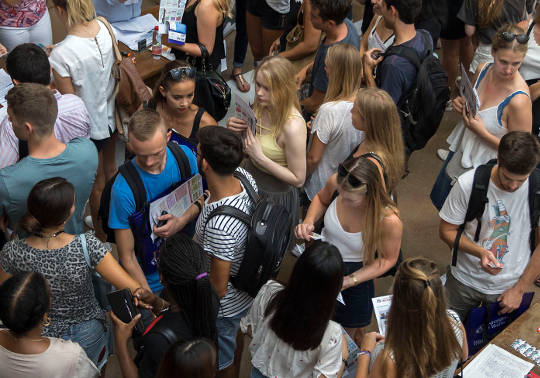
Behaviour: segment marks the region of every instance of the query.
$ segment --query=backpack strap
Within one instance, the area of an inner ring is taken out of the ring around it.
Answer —
[[[198,130],[199,130],[200,122],[205,112],[205,109],[201,107],[200,106],[194,118],[194,120],[191,133],[188,139],[196,139]]]
[[[406,46],[400,45],[395,46],[390,46],[384,54],[385,58],[392,55],[396,55],[402,57],[406,59],[415,66],[417,71],[419,70],[422,61],[417,51],[413,48]]]
[[[87,247],[87,243],[85,234],[83,233],[81,234],[79,234],[79,239],[80,238],[83,251],[86,262],[88,266],[92,269],[93,269],[89,255]]]
[[[368,152],[358,157],[371,158],[372,158],[376,160],[382,169],[383,173],[384,184],[387,185],[388,185],[388,179],[384,164],[383,163],[382,159],[379,155],[374,152]]]
[[[119,167],[119,171],[125,179],[133,194],[135,203],[135,209],[136,211],[142,208],[147,201],[146,190],[138,172],[136,168],[131,160]]]
[[[185,180],[186,178],[191,176],[191,168],[189,164],[189,161],[185,153],[181,147],[175,142],[169,141],[167,145],[171,151],[177,162],[181,177],[181,180]]]
[[[527,35],[529,38],[532,31],[535,24],[534,20],[533,23],[532,21],[527,31],[526,35]]]
[[[481,226],[481,220],[485,207],[488,202],[487,194],[491,173],[493,166],[493,161],[491,161],[487,164],[479,166],[475,171],[473,180],[473,184],[469,200],[464,222],[458,227],[458,231],[455,239],[452,252],[452,266],[456,266],[457,260],[457,253],[459,248],[459,244],[461,236],[467,223],[474,219],[477,219],[477,228],[475,234],[474,241],[478,243]]]
[[[206,222],[205,227],[209,220],[214,217],[220,215],[225,215],[230,216],[239,220],[249,226],[251,225],[251,216],[240,210],[232,206],[226,205],[218,206],[218,207],[211,211],[207,218]]]
[[[116,63],[120,63],[122,60],[122,56],[120,51],[118,45],[115,35],[110,24],[107,19],[101,16],[97,16],[97,20],[101,21],[107,29],[111,38],[113,46],[113,50],[116,62]]]
[[[530,223],[531,227],[530,236],[530,242],[531,256],[534,251],[536,247],[536,230],[540,216],[540,170],[534,169],[532,173],[529,177],[529,190],[528,197],[529,201]]]
[[[255,190],[248,178],[239,171],[234,171],[233,176],[239,180],[243,186],[253,204],[257,203],[259,199],[259,195],[258,194]]]

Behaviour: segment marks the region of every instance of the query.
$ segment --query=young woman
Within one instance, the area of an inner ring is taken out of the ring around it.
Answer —
[[[227,127],[236,132],[244,133],[245,151],[250,158],[244,166],[256,180],[261,195],[270,197],[290,209],[298,209],[298,196],[296,187],[300,187],[304,184],[306,173],[306,124],[300,112],[300,108],[294,76],[294,70],[292,65],[287,59],[277,56],[265,58],[255,70],[256,99],[253,106],[257,121],[256,136],[243,120],[233,117],[228,120]],[[291,214],[294,224],[297,222],[296,213]]]
[[[402,225],[397,209],[387,193],[377,165],[367,158],[362,157],[349,159],[339,165],[337,177],[333,175],[322,190],[314,197],[303,222],[295,228],[296,238],[309,240],[317,222],[324,217],[324,227],[321,234],[324,240],[337,246],[343,258],[345,268],[342,291],[343,298],[346,305],[338,304],[334,319],[344,326],[351,337],[358,343],[363,333],[363,328],[371,322],[372,304],[371,299],[374,295],[373,279],[378,277],[393,267],[398,259],[402,235]],[[338,196],[333,199],[336,188]]]
[[[403,176],[405,155],[400,121],[398,112],[394,102],[386,91],[376,88],[363,88],[358,91],[351,112],[353,126],[364,133],[364,139],[348,158],[366,156],[378,166],[384,184],[388,193],[393,194],[396,186]]]
[[[395,37],[393,31],[386,27],[381,14],[380,3],[374,0],[373,5],[373,10],[374,16],[365,32],[362,35],[360,50],[360,55],[363,56],[363,53],[373,48],[377,48],[384,52],[387,48],[393,44]]]
[[[98,303],[92,284],[92,274],[94,270],[118,289],[127,287],[133,292],[144,290],[126,273],[107,249],[105,245],[90,232],[83,235],[72,235],[64,232],[64,225],[73,214],[75,195],[73,185],[64,179],[58,177],[39,181],[28,195],[26,215],[20,220],[20,226],[29,236],[24,239],[10,241],[4,247],[0,256],[0,282],[4,281],[12,275],[26,271],[42,273],[51,285],[52,304],[49,314],[52,322],[44,327],[44,336],[58,337],[78,342],[98,368],[102,368],[106,362],[110,351],[108,345],[109,340],[105,313]]]
[[[527,51],[527,38],[522,29],[515,25],[507,24],[498,30],[493,40],[492,51],[494,62],[478,67],[476,74],[477,79],[474,86],[478,94],[479,102],[478,115],[467,114],[464,98],[457,96],[453,101],[454,110],[462,115],[462,119],[454,129],[447,140],[450,152],[436,180],[430,196],[434,205],[440,210],[450,190],[454,180],[461,174],[495,158],[500,138],[509,131],[531,131],[532,125],[532,108],[528,86],[521,76],[518,70]]]
[[[362,59],[356,48],[349,44],[338,44],[329,48],[326,56],[325,67],[329,80],[328,90],[323,104],[319,109],[311,127],[311,139],[307,157],[307,178],[304,189],[310,201],[323,186],[330,176],[336,172],[338,163],[343,161],[363,140],[363,133],[355,128],[352,123],[351,110],[357,93],[360,88],[362,80]]]
[[[200,128],[210,125],[215,125],[218,123],[202,108],[193,103],[195,88],[195,68],[183,61],[177,61],[168,62],[163,69],[161,75],[154,88],[152,102],[151,106],[155,108],[163,119],[168,129],[173,131],[171,138],[189,146],[195,150],[198,143],[197,137],[197,133]]]
[[[342,287],[343,281],[343,263],[339,252],[335,246],[324,242],[317,241],[300,256],[295,265],[289,282],[285,286],[271,279],[260,290],[248,314],[241,321],[242,332],[252,335],[253,339],[249,347],[252,358],[251,378],[274,377],[340,377],[342,372],[342,361],[347,359],[347,345],[341,327],[331,319],[336,303],[336,298]]]
[[[2,368],[2,376],[14,378],[20,378],[33,376],[54,377],[71,377],[92,378],[98,376],[99,371],[92,362],[78,343],[55,338],[42,336],[42,328],[50,322],[49,314],[51,302],[51,293],[46,279],[41,274],[33,272],[21,272],[6,280],[0,287],[0,319],[6,328],[0,331],[0,364]]]
[[[112,318],[115,325],[115,351],[118,356],[123,376],[127,378],[135,377],[155,377],[160,363],[172,343],[162,335],[165,330],[173,333],[179,342],[190,341],[202,337],[211,340],[215,345],[217,341],[216,321],[219,303],[215,290],[209,280],[206,265],[207,255],[197,243],[183,234],[179,233],[170,238],[166,239],[161,249],[158,266],[166,300],[154,296],[149,300],[144,300],[153,305],[154,311],[160,316],[146,328],[142,338],[142,347],[137,355],[138,365],[131,359],[128,347],[128,340],[136,323],[140,320],[139,316],[128,324],[124,323],[112,313]],[[211,371],[216,371],[215,355]],[[162,366],[162,370],[167,368]]]
[[[169,349],[163,358],[156,378],[196,377],[199,378],[214,378],[216,375],[216,360],[217,356],[215,344],[206,339],[196,339],[196,340],[185,342],[178,342]]]
[[[116,172],[115,155],[115,142],[112,137],[116,128],[114,116],[115,97],[114,95],[115,81],[110,71],[115,60],[112,40],[107,28],[101,21],[96,20],[96,13],[91,0],[54,0],[55,9],[60,20],[66,26],[67,34],[65,39],[56,45],[52,51],[49,59],[53,70],[54,81],[57,89],[63,94],[75,94],[83,99],[90,116],[90,136],[99,151],[98,170],[89,202],[93,224],[96,228],[98,236],[105,241],[105,237],[98,223],[98,213],[101,195],[105,184]]]
[[[476,37],[478,42],[470,67],[471,74],[475,73],[478,67],[486,63],[493,62],[492,47],[493,39],[498,29],[507,23],[514,24],[519,24],[524,30],[527,25],[528,13],[532,14],[533,9],[527,9],[527,5],[535,3],[527,0],[464,0],[463,4],[458,13],[457,17],[465,23],[465,32],[468,37]]]
[[[359,354],[356,378],[376,377],[395,378],[400,376],[426,378],[430,377],[445,378],[452,378],[460,360],[466,360],[468,353],[467,341],[464,328],[455,312],[446,308],[444,291],[437,266],[433,261],[420,257],[406,259],[400,266],[394,279],[392,303],[388,317],[387,334],[384,343],[375,343],[383,338],[375,333],[366,334],[362,341],[361,350],[371,352]],[[372,364],[371,372],[368,374],[368,366]]]
[[[46,0],[5,0],[0,2],[0,41],[4,44],[6,51],[11,51],[17,46],[24,43],[40,43],[46,46],[52,44],[52,35],[51,22]],[[3,45],[0,49],[0,53],[2,53]]]

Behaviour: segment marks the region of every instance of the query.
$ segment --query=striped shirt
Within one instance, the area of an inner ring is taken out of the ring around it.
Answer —
[[[208,215],[216,208],[222,205],[228,205],[250,214],[252,210],[253,205],[246,191],[244,188],[241,193],[221,199],[211,203],[211,197],[206,200],[202,212],[197,221],[196,232],[197,240],[208,254],[210,258],[214,257],[231,263],[230,276],[234,276],[238,273],[245,251],[248,232],[248,226],[239,220],[228,215],[218,215],[207,221]],[[253,299],[250,295],[235,288],[229,280],[225,296],[220,301],[220,306],[218,317],[233,317],[251,306]],[[257,190],[255,179],[245,170],[238,168],[237,170],[247,177],[252,185]]]
[[[62,95],[59,91],[53,90],[58,106],[58,115],[54,126],[54,130],[56,138],[63,143],[67,143],[77,137],[81,137],[88,138],[90,134],[90,121],[89,114],[81,98],[72,94],[68,94]],[[15,134],[11,123],[6,115],[0,124],[0,169],[15,164],[19,159],[19,141]]]

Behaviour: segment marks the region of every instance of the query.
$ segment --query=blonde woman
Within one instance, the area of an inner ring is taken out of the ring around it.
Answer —
[[[300,109],[294,77],[295,73],[294,68],[290,61],[280,56],[266,57],[255,70],[255,89],[256,97],[253,107],[258,122],[255,136],[245,122],[232,116],[227,123],[227,127],[234,131],[244,133],[245,151],[249,158],[244,167],[253,175],[263,196],[270,196],[290,209],[298,209],[298,196],[296,188],[304,184],[306,173],[306,157],[305,146],[307,134],[305,121],[300,113]],[[296,213],[290,215],[297,222]]]
[[[375,333],[367,334],[362,341],[360,349],[369,353],[359,354],[356,378],[378,378],[411,377],[426,378],[430,377],[443,378],[453,378],[459,360],[467,360],[468,346],[464,328],[457,314],[453,311],[446,308],[445,295],[437,266],[433,261],[420,257],[406,259],[400,266],[395,277],[393,287],[393,297],[388,319],[387,333],[384,343],[377,343],[383,337]],[[373,366],[368,374],[369,365]]]
[[[311,127],[311,139],[307,157],[307,179],[304,189],[310,201],[325,184],[328,179],[337,169],[338,163],[343,161],[360,143],[363,139],[363,132],[356,129],[352,123],[351,111],[356,94],[360,88],[362,80],[362,59],[356,48],[349,44],[338,44],[329,48],[325,60],[325,69],[329,79],[329,83],[324,102],[319,109]]]
[[[321,234],[326,242],[333,244],[338,248],[343,258],[345,274],[343,282],[342,293],[345,305],[337,304],[334,319],[342,325],[358,344],[363,334],[363,329],[371,322],[372,308],[371,299],[374,295],[373,280],[392,268],[398,259],[402,235],[402,223],[397,209],[387,193],[377,165],[365,157],[348,159],[338,167],[338,173],[330,178],[327,184],[313,199],[303,222],[295,228],[295,234],[298,239],[310,240],[315,224],[324,217],[324,227]],[[338,196],[333,199],[337,187]],[[379,252],[375,258],[375,251]]]
[[[116,170],[114,155],[114,141],[112,135],[115,130],[114,109],[114,92],[115,82],[111,74],[111,69],[115,60],[111,37],[105,25],[100,21],[96,20],[96,14],[91,0],[53,0],[59,18],[67,30],[67,37],[55,46],[51,53],[50,58],[56,88],[63,94],[75,94],[83,99],[90,116],[90,136],[99,152],[99,160],[97,174],[90,200],[90,206],[93,223],[97,225],[97,216],[101,194],[107,180],[115,174]],[[104,237],[97,228],[96,232],[98,236]]]

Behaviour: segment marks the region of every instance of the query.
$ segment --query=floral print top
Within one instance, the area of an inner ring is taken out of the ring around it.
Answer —
[[[9,5],[4,1],[0,1],[0,26],[9,27],[18,27],[16,28],[30,27],[37,23],[44,15],[47,9],[46,0],[21,0],[14,6]]]

